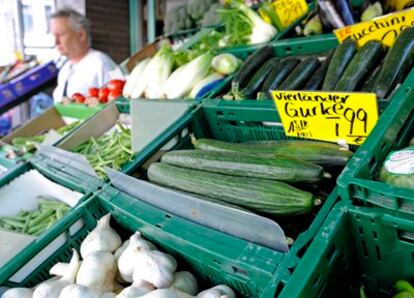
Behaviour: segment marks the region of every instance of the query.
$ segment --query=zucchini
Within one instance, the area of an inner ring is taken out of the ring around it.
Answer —
[[[251,76],[266,60],[270,59],[273,55],[273,51],[271,46],[264,46],[264,47],[255,52],[247,58],[247,59],[236,73],[232,81],[231,86],[232,92],[236,97],[243,87],[247,84],[249,76]]]
[[[302,161],[298,159],[283,156],[265,157],[250,154],[231,152],[203,151],[199,150],[181,150],[179,151],[171,151],[164,154],[161,159],[161,162],[181,167],[236,176],[260,178],[276,180],[293,183],[300,182],[318,182],[322,180],[324,176],[329,177],[322,167],[311,163]]]
[[[194,147],[199,150],[214,151],[240,152],[268,156],[282,155],[299,159],[323,166],[344,166],[348,162],[352,155],[352,151],[345,150],[338,145],[329,143],[312,141],[293,141],[266,142],[262,143],[258,142],[252,144],[232,143],[209,139],[199,139],[194,142]]]
[[[393,47],[388,52],[384,60],[384,64],[371,91],[376,93],[377,98],[383,99],[390,93],[396,84],[398,78],[402,78],[411,68],[414,58],[414,27],[410,27],[402,31],[396,40]]]
[[[380,41],[375,40],[371,40],[366,43],[357,53],[352,59],[350,63],[341,77],[334,89],[336,91],[354,91],[358,85],[362,83],[362,79],[375,67],[382,58],[383,52],[384,52],[383,45]]]
[[[348,38],[343,43],[338,46],[333,55],[331,63],[330,63],[322,86],[322,90],[327,91],[332,91],[335,87],[341,76],[345,70],[347,66],[357,51],[357,45],[355,40]]]
[[[361,89],[361,91],[368,92],[370,92],[374,85],[379,75],[381,69],[383,65],[383,63],[380,63],[371,73],[365,81]]]
[[[304,90],[318,90],[320,89],[322,85],[328,68],[334,52],[330,52],[326,57],[325,59],[311,77],[307,83],[304,88]]]
[[[294,69],[290,74],[278,88],[280,90],[295,90],[303,88],[309,79],[318,67],[320,63],[317,57],[310,57],[305,59],[297,65]]]
[[[272,99],[270,92],[272,90],[276,90],[287,76],[292,72],[295,67],[299,64],[300,60],[296,58],[292,57],[288,57],[282,59],[271,71],[264,82],[261,92],[262,95],[257,98],[262,99]]]
[[[162,163],[153,163],[148,170],[148,177],[150,181],[161,185],[196,194],[224,201],[228,203],[238,205],[254,211],[277,215],[296,215],[310,212],[314,205],[318,204],[312,193],[306,192],[289,185],[285,183],[272,180],[246,177],[239,177],[182,168]]]
[[[272,68],[276,66],[279,60],[278,58],[272,58],[264,63],[256,72],[251,78],[246,86],[242,89],[240,93],[236,95],[236,100],[237,99],[254,98],[256,98],[256,94],[259,89],[272,69]]]

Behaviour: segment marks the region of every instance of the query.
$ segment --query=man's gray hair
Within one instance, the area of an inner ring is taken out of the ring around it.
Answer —
[[[65,7],[58,10],[51,15],[51,18],[68,18],[70,21],[72,28],[77,31],[83,29],[86,31],[88,39],[89,45],[91,44],[91,25],[89,19],[79,13],[73,9],[71,8]]]

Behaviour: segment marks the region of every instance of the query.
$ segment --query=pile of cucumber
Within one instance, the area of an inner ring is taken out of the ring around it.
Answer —
[[[194,142],[195,150],[186,150],[166,152],[159,163],[153,163],[148,170],[148,177],[151,182],[168,187],[198,195],[200,198],[226,205],[241,207],[255,212],[277,216],[290,216],[308,213],[317,205],[321,203],[320,197],[311,192],[302,190],[300,186],[317,185],[327,179],[333,179],[325,169],[335,167],[343,167],[351,157],[352,153],[334,144],[310,141],[261,142],[238,144],[208,139],[200,139]]]
[[[414,64],[414,27],[408,27],[401,32],[392,48],[386,49],[380,41],[373,40],[368,42],[363,46],[359,48],[354,40],[348,39],[338,46],[336,50],[323,57],[305,56],[279,58],[275,57],[271,46],[265,46],[249,56],[234,77],[231,83],[231,95],[227,94],[224,98],[247,99],[271,99],[270,90],[312,90],[335,91],[360,91],[376,93],[378,99],[385,99],[390,98],[394,90],[402,83]]]

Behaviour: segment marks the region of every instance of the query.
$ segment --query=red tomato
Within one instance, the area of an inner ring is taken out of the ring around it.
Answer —
[[[102,103],[106,103],[108,101],[108,97],[110,90],[106,87],[104,87],[100,89],[98,95],[99,101]]]
[[[71,98],[73,98],[71,99],[77,103],[84,103],[85,101],[85,97],[80,93],[74,93]]]
[[[99,89],[95,87],[92,87],[88,89],[88,96],[93,97],[98,97],[99,91]]]
[[[125,80],[113,79],[114,80],[110,80],[107,85],[108,89],[112,91],[113,90],[120,90],[122,91],[125,84]]]
[[[122,90],[114,89],[116,90],[111,90],[108,96],[108,101],[112,101],[116,99],[122,95]]]

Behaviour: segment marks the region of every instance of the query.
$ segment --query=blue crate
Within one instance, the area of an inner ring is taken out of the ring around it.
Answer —
[[[9,82],[13,92],[19,97],[25,95],[56,77],[58,73],[58,69],[52,60],[49,62],[35,67],[14,79]]]

